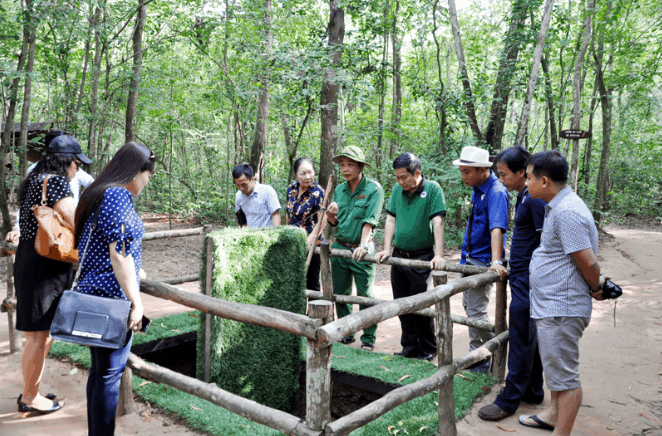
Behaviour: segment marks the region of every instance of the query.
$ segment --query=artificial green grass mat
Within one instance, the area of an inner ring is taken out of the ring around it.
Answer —
[[[280,435],[280,432],[256,423],[194,396],[157,383],[149,383],[141,387],[144,380],[137,376],[133,376],[134,391],[140,397],[186,420],[191,428],[215,435],[260,436]],[[429,362],[364,351],[340,344],[334,344],[332,350],[332,367],[337,370],[375,378],[396,385],[405,385],[431,376],[437,367]],[[438,424],[438,412],[437,393],[433,392],[402,405],[351,434],[357,436],[378,436],[389,434],[388,427],[395,426],[391,431],[405,428],[410,435],[415,434],[425,436],[435,435]],[[486,388],[493,385],[495,381],[490,375],[464,372],[465,379],[455,375],[454,382],[455,409],[456,419],[465,416],[474,400],[487,392]],[[154,319],[145,336],[134,335],[134,343],[140,343],[180,334],[177,330],[185,333],[197,329],[200,319],[196,311]],[[51,349],[51,355],[66,356],[75,363],[88,369],[90,365],[89,349],[78,345],[56,341]],[[405,375],[411,376],[399,381]]]
[[[305,289],[306,233],[303,229],[288,226],[258,229],[228,228],[209,233],[205,238],[213,240],[213,275],[211,296],[229,301],[278,309],[304,315],[306,307]],[[214,317],[212,321],[210,344],[210,382],[214,382],[222,389],[273,408],[289,411],[296,399],[299,389],[298,368],[302,343],[296,335],[282,331]],[[201,326],[198,332],[197,353],[197,376],[201,379],[203,362],[204,330]],[[206,267],[206,259],[201,263]]]

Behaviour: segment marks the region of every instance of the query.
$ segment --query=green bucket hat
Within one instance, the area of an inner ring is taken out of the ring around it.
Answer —
[[[341,158],[344,157],[351,159],[359,163],[362,163],[370,167],[370,163],[366,160],[364,152],[356,146],[348,146],[344,148],[343,152],[333,157],[332,161],[337,164],[341,164]]]

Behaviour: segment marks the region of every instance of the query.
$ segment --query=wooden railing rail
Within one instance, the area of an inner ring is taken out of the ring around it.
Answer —
[[[373,298],[349,295],[334,294],[329,300],[334,302],[361,305],[371,307],[392,300],[385,300]],[[493,323],[458,315],[451,314],[452,323],[473,327],[492,332],[496,331]],[[436,315],[435,309],[431,308],[425,308],[412,313],[412,314],[434,318]],[[327,298],[323,296],[321,292],[310,290],[306,290],[306,297],[312,300],[326,300]]]
[[[317,328],[322,325],[322,320],[314,320],[306,316],[282,310],[254,305],[232,302],[196,293],[189,292],[171,285],[148,279],[142,279],[140,288],[141,292],[160,298],[176,302],[182,305],[196,309],[209,314],[244,323],[277,329],[315,340]]]
[[[253,421],[268,426],[289,435],[302,436],[321,436],[323,432],[310,430],[300,418],[231,393],[219,388],[213,383],[206,383],[202,381],[156,365],[149,365],[131,352],[127,364],[137,375],[151,381],[162,383],[210,402]]]
[[[509,332],[506,331],[487,342],[481,347],[454,360],[451,365],[440,367],[433,376],[396,389],[388,393],[379,399],[351,413],[328,424],[325,429],[325,436],[340,436],[347,435],[354,430],[378,418],[396,407],[414,399],[432,392],[451,379],[460,370],[491,355],[499,347],[508,340]]]
[[[336,342],[347,336],[391,318],[401,315],[411,313],[430,306],[444,299],[469,289],[476,288],[499,280],[497,272],[488,272],[455,280],[449,284],[438,286],[424,293],[383,303],[349,315],[317,329],[317,339],[323,344],[330,344]]]

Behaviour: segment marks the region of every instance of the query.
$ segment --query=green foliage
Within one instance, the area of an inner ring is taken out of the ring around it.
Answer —
[[[301,314],[305,313],[305,265],[306,255],[305,244],[306,234],[304,230],[291,227],[256,229],[231,228],[210,233],[207,237],[213,241],[214,268],[211,296],[234,302],[270,307]],[[249,325],[215,317],[212,321],[211,356],[211,380],[221,388],[271,407],[288,411],[298,392],[298,367],[301,344],[297,336],[274,329]],[[198,343],[198,376],[202,375],[202,339]],[[202,338],[204,333],[201,328],[197,337]]]

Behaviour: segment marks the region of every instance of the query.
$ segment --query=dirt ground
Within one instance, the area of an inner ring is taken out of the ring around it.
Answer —
[[[649,435],[662,436],[662,286],[659,257],[662,252],[662,227],[654,223],[644,225],[638,222],[606,228],[606,234],[602,234],[599,258],[603,271],[623,287],[625,293],[618,301],[614,328],[614,302],[595,302],[591,323],[583,337],[580,350],[581,373],[584,398],[572,435]],[[79,370],[72,374],[73,365],[49,357],[42,383],[42,393],[54,392],[66,401],[64,410],[50,415],[22,419],[16,408],[16,398],[22,389],[19,354],[9,355],[7,316],[0,316],[0,436],[87,435],[85,394],[86,370]],[[165,278],[196,274],[199,270],[199,256],[202,245],[202,237],[189,237],[145,242],[143,250],[143,267],[150,278]],[[512,433],[527,436],[548,434],[544,431],[526,428],[517,423],[517,415],[536,413],[548,404],[549,394],[541,407],[523,404],[515,415],[497,423],[484,422],[477,417],[477,409],[492,402],[501,386],[497,387],[473,407],[469,415],[457,423],[458,435],[471,436],[507,434]],[[138,403],[139,412],[117,419],[117,434],[149,436],[199,434],[188,429],[175,419],[152,409],[146,403]],[[379,325],[375,351],[385,353],[399,352],[400,327],[397,318]],[[147,315],[154,318],[187,310],[175,304],[144,296]],[[392,299],[388,267],[379,267],[374,289],[377,298]],[[468,351],[468,336],[466,327],[455,325],[454,330],[454,355],[458,356]],[[147,232],[168,229],[168,223],[153,217],[146,219]],[[451,299],[453,313],[463,314],[460,295]],[[199,292],[199,286],[196,282],[179,285],[192,292]],[[0,281],[5,282],[6,264],[3,258],[0,264]],[[193,227],[189,224],[176,222],[174,228]],[[449,259],[456,262],[459,257],[456,250]],[[5,297],[5,288],[1,284],[0,299]]]

